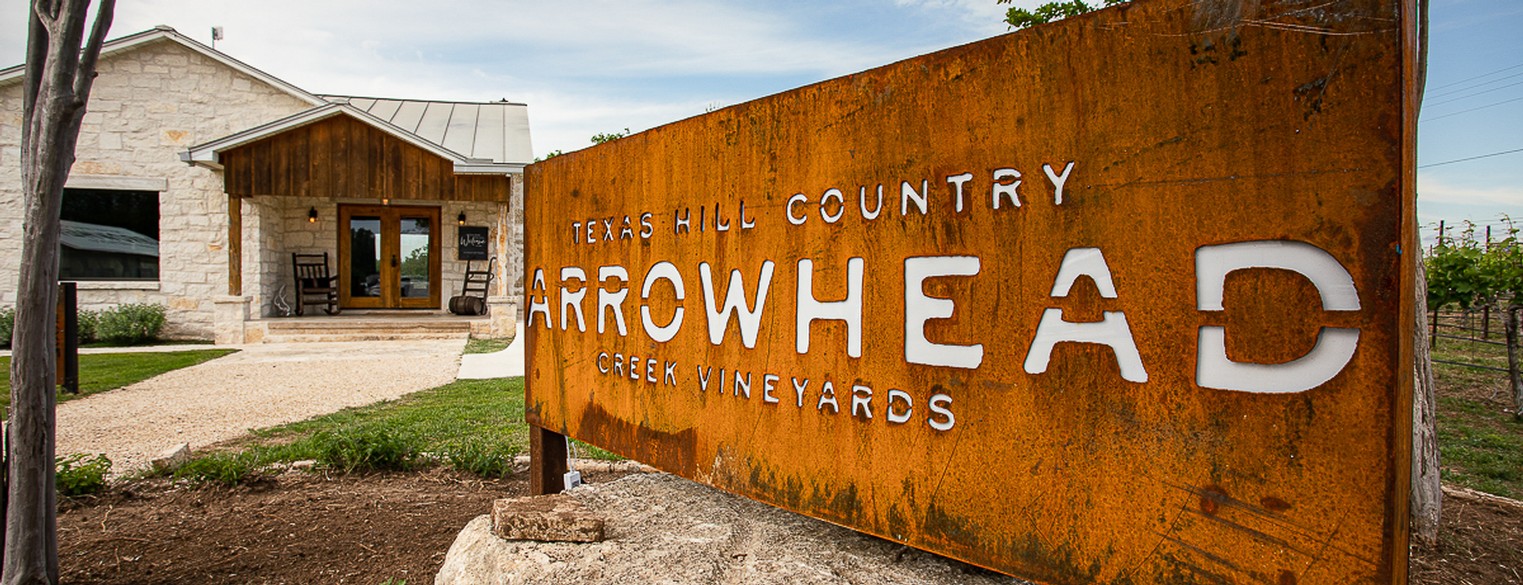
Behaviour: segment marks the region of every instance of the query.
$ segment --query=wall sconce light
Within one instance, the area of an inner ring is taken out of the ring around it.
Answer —
[[[462,211],[457,218],[457,225],[464,226],[466,222],[466,214]]]
[[[318,213],[314,206],[309,210],[307,217],[309,223],[316,223],[318,217]]]

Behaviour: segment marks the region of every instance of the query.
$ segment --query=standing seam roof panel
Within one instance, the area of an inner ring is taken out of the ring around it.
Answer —
[[[418,102],[401,102],[398,112],[394,116],[392,120],[393,125],[415,134],[420,134],[417,130],[424,115],[425,111],[425,104]]]
[[[505,120],[505,107],[497,104],[481,105],[476,125],[475,143],[468,156],[496,161],[503,160]]]
[[[414,133],[427,140],[444,146],[450,118],[455,107],[453,103],[432,102],[425,104],[424,112]],[[449,148],[446,144],[445,148]]]
[[[451,115],[448,121],[446,132],[442,142],[445,148],[472,157],[476,157],[472,152],[476,143],[477,123],[481,106],[474,104],[456,104],[452,109]]]

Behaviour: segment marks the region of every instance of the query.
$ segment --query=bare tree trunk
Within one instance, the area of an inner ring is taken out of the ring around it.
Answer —
[[[1417,321],[1414,331],[1413,431],[1410,516],[1412,533],[1418,541],[1426,545],[1436,544],[1440,525],[1443,497],[1439,472],[1439,454],[1436,439],[1436,406],[1435,385],[1431,360],[1429,330],[1426,324],[1428,314],[1426,301],[1427,291],[1425,267],[1418,253],[1416,304]]]
[[[24,235],[12,346],[9,478],[3,565],[0,582],[9,585],[58,582],[56,526],[55,449],[55,317],[57,288],[59,225],[62,192],[70,168],[101,45],[110,23],[115,0],[102,0],[88,43],[81,48],[90,0],[35,0],[31,6],[26,68],[21,156],[24,217]]]
[[[1411,257],[1417,263],[1415,300],[1416,320],[1414,328],[1414,355],[1412,453],[1410,488],[1410,511],[1411,531],[1419,542],[1430,545],[1436,544],[1441,523],[1442,501],[1443,497],[1440,473],[1440,455],[1436,440],[1436,391],[1431,358],[1432,340],[1429,336],[1428,313],[1426,309],[1427,277],[1419,240]],[[1424,93],[1427,71],[1428,17],[1429,0],[1417,0],[1418,35],[1417,92]],[[1439,236],[1441,243],[1443,236],[1441,229]]]

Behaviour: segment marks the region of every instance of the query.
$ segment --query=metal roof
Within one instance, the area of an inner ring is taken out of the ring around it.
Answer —
[[[454,172],[458,174],[511,174],[520,172],[526,163],[515,161],[499,161],[471,156],[450,149],[423,136],[365,112],[348,103],[333,101],[284,118],[208,142],[192,146],[180,154],[186,163],[221,169],[220,153],[299,127],[335,116],[345,115],[455,163]],[[527,129],[522,137],[527,143]]]
[[[472,159],[488,160],[494,163],[528,164],[533,159],[526,104],[505,101],[484,103],[476,102],[454,102],[329,95],[324,95],[330,102],[346,104],[442,148]]]

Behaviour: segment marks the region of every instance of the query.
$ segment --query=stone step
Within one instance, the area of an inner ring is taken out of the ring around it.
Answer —
[[[354,341],[461,339],[470,336],[471,326],[470,321],[457,319],[381,318],[313,318],[307,319],[269,320],[264,322],[263,343],[300,343]]]

